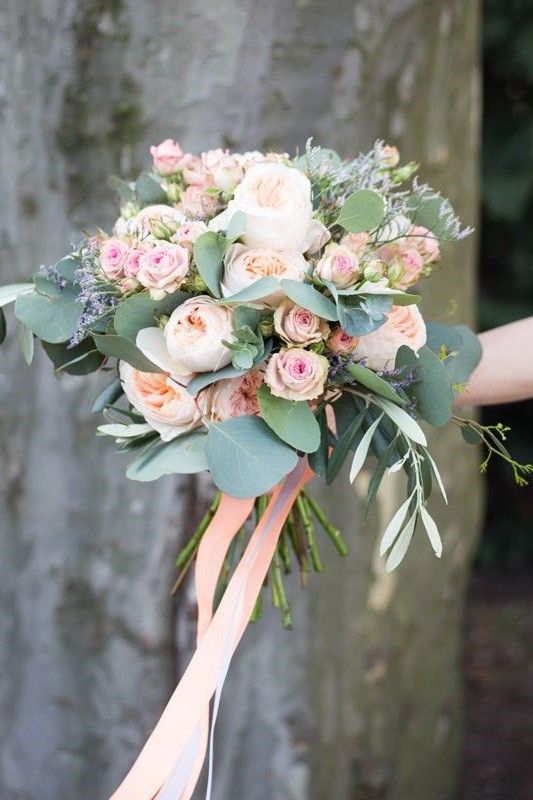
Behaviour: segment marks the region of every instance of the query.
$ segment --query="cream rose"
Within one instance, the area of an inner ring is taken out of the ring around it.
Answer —
[[[204,222],[198,220],[193,221],[187,221],[173,234],[172,241],[176,243],[191,249],[198,237],[207,231],[207,227]]]
[[[306,309],[286,300],[274,311],[274,328],[282,340],[288,344],[298,344],[305,345],[320,341],[326,338],[329,333],[329,327],[326,321]]]
[[[160,241],[155,246],[143,251],[138,260],[138,269],[135,277],[144,287],[154,290],[161,290],[168,294],[177,290],[189,272],[189,261],[190,255],[188,250],[180,245],[168,242]]]
[[[301,348],[281,349],[269,359],[265,374],[265,382],[270,388],[273,395],[291,400],[307,401],[315,399],[323,393],[325,381],[329,370],[329,363],[326,358],[312,351]]]
[[[354,351],[359,341],[359,337],[349,335],[338,325],[333,331],[326,343],[329,350],[335,355],[348,354]]]
[[[365,336],[360,337],[353,353],[358,360],[365,360],[365,365],[376,371],[386,371],[394,368],[396,354],[401,345],[406,345],[416,352],[426,343],[426,327],[422,316],[416,304],[407,306],[394,306],[388,316],[387,322],[375,331]]]
[[[258,387],[263,383],[263,373],[259,370],[253,370],[240,377],[218,381],[200,392],[197,399],[203,418],[210,421],[221,421],[233,417],[259,414],[259,406],[257,396]]]
[[[303,281],[309,266],[302,254],[296,251],[277,251],[260,248],[251,248],[241,244],[235,244],[229,247],[224,260],[224,271],[222,285],[224,296],[230,296],[250,286],[260,279],[266,277],[274,277],[279,280],[288,279]],[[276,292],[263,299],[269,302],[275,302],[283,296],[283,292]]]
[[[187,220],[182,212],[172,206],[160,204],[145,207],[136,215],[130,223],[130,226],[134,226],[138,233],[142,236],[147,236],[158,232],[162,225],[171,232],[176,230]]]
[[[311,199],[311,185],[308,178],[298,169],[279,163],[260,163],[248,169],[243,180],[236,188],[235,193],[226,210],[212,221],[210,227],[214,230],[226,229],[228,223],[236,212],[240,211],[246,214],[246,230],[242,238],[246,245],[256,248],[269,248],[282,251],[292,250],[302,253],[308,250],[316,236],[316,230]]]
[[[171,377],[164,373],[149,373],[140,371],[121,360],[119,367],[120,375],[125,394],[132,405],[160,435],[163,441],[169,441],[201,424],[201,413],[194,399],[183,386],[178,385]]]
[[[172,358],[190,372],[203,372],[214,371],[231,363],[231,353],[222,341],[233,341],[232,322],[232,310],[226,306],[218,304],[205,295],[188,299],[173,311],[164,329],[164,336],[168,352]]]
[[[356,253],[349,247],[342,245],[332,243],[327,246],[323,256],[318,262],[315,268],[315,275],[322,280],[333,283],[337,288],[346,288],[354,284],[360,275],[360,260]]]
[[[218,210],[220,205],[219,198],[208,193],[203,186],[197,185],[189,185],[185,191],[181,194],[179,208],[186,217],[193,220],[204,220],[213,216]]]
[[[203,169],[205,176],[205,181],[208,186],[213,186],[227,192],[234,188],[242,179],[244,175],[244,171],[238,156],[220,148],[202,153],[201,160]]]
[[[106,277],[112,280],[116,280],[124,276],[124,270],[127,263],[130,250],[129,244],[118,238],[108,238],[103,243],[100,249],[100,263],[103,271]]]

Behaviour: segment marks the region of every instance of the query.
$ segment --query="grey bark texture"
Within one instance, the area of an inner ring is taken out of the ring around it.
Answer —
[[[367,147],[378,135],[399,145],[404,157],[421,161],[424,177],[449,195],[468,224],[476,223],[479,90],[477,0],[272,0],[149,0],[3,0],[0,18],[0,275],[3,282],[28,275],[38,263],[57,260],[73,234],[95,224],[109,226],[116,211],[104,178],[110,173],[133,174],[147,162],[147,145],[172,135],[194,151],[214,147],[292,149],[311,136],[346,155]],[[8,800],[105,799],[125,772],[159,714],[191,652],[194,635],[194,601],[190,590],[174,606],[169,596],[175,554],[208,493],[207,483],[166,479],[147,486],[125,481],[122,460],[94,436],[95,422],[88,410],[98,379],[55,378],[42,352],[31,370],[23,370],[11,319],[12,344],[2,350],[0,369],[0,435],[2,491],[0,553],[0,795]],[[343,478],[323,497],[333,516],[346,529],[351,555],[341,561],[324,541],[325,573],[314,577],[305,597],[292,581],[294,632],[285,633],[271,613],[246,634],[227,683],[217,738],[214,800],[454,800],[461,733],[459,651],[464,590],[479,520],[480,489],[475,470],[475,453],[462,447],[454,430],[445,430],[433,439],[450,495],[449,509],[437,500],[433,509],[444,534],[445,557],[437,562],[421,534],[398,572],[388,576],[376,552],[377,533],[400,496],[399,486],[387,484],[370,524],[360,527],[357,497]],[[458,319],[473,317],[475,239],[446,249],[445,264],[424,289],[426,314],[443,316],[456,304]]]

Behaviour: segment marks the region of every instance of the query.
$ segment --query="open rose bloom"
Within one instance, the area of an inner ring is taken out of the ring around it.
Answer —
[[[309,143],[302,154],[233,152],[221,148],[190,153],[171,137],[150,148],[151,164],[136,180],[115,181],[121,197],[120,214],[107,231],[96,230],[56,264],[39,268],[31,281],[0,288],[0,321],[4,330],[3,308],[14,301],[14,314],[22,326],[25,358],[28,336],[40,339],[58,374],[80,375],[99,370],[105,383],[93,407],[106,416],[98,434],[111,438],[130,461],[126,476],[141,481],[208,471],[218,491],[214,504],[177,560],[184,571],[197,559],[196,583],[200,586],[201,620],[236,646],[266,579],[285,626],[290,626],[290,611],[283,585],[283,574],[296,566],[305,582],[309,566],[321,571],[319,528],[343,555],[349,548],[341,533],[304,487],[314,474],[332,483],[346,460],[351,484],[365,468],[369,505],[390,471],[406,475],[406,497],[392,515],[379,546],[387,571],[399,566],[412,540],[441,556],[442,542],[426,505],[432,488],[445,489],[426,439],[426,426],[459,425],[467,442],[494,442],[495,433],[474,420],[453,417],[454,396],[464,390],[481,356],[478,338],[465,326],[432,322],[423,316],[421,282],[446,265],[440,246],[468,235],[445,197],[413,178],[415,163],[401,167],[398,148],[378,141],[370,152],[347,159]],[[213,667],[217,675],[228,654],[215,648],[199,684]],[[217,575],[221,589],[231,580],[211,624]],[[531,470],[516,463],[504,451],[518,481]],[[163,744],[165,765],[174,743],[174,725],[166,725],[173,740]],[[187,797],[194,791],[194,773],[184,775]],[[177,725],[191,716],[177,700]],[[159,796],[162,783],[154,782],[145,797]],[[246,569],[232,568],[245,547]],[[198,706],[208,704],[208,686]],[[206,577],[206,563],[218,572]],[[250,545],[250,529],[260,525]],[[230,556],[222,549],[233,540]]]
[[[429,458],[422,422],[440,426],[451,420],[453,402],[479,357],[477,339],[464,327],[430,323],[421,313],[418,286],[442,262],[441,244],[466,235],[446,198],[412,179],[413,165],[401,167],[398,148],[378,141],[370,153],[345,160],[310,143],[303,154],[235,152],[223,148],[191,153],[171,136],[150,148],[151,164],[136,180],[120,181],[121,211],[108,233],[99,229],[53,267],[42,267],[32,284],[14,286],[15,314],[27,329],[43,340],[59,371],[79,374],[101,368],[111,381],[96,404],[109,417],[99,433],[116,439],[120,449],[133,455],[128,477],[150,481],[164,474],[208,471],[219,490],[238,498],[266,496],[303,462],[331,482],[345,459],[352,460],[352,482],[368,459],[378,458],[380,476],[399,464],[408,473],[411,496],[404,517],[396,520],[384,543],[392,567],[401,559],[404,538],[418,518],[430,531],[431,547],[441,550],[425,511],[426,487]],[[303,532],[309,531],[309,501],[301,496],[294,510]],[[308,554],[296,552],[296,563],[303,564]]]

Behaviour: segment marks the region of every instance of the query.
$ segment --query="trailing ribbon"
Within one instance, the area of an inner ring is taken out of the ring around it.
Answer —
[[[299,492],[314,474],[305,460],[300,459],[295,469],[273,491],[267,509],[253,532],[244,554],[231,579],[216,612],[212,615],[213,599],[220,572],[230,543],[252,510],[255,498],[240,500],[223,495],[219,507],[202,540],[198,554],[195,576],[199,612],[198,619],[197,649],[155,728],[127,776],[110,800],[168,800],[189,800],[195,787],[204,761],[208,737],[208,711],[210,701],[214,693],[213,726],[215,721],[222,688],[232,656],[248,624],[256,600],[274,554],[282,527]],[[212,758],[208,781],[208,798],[210,794]],[[212,730],[210,748],[212,754]]]

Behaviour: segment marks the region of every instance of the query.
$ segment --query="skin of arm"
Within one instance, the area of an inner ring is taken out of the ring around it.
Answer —
[[[533,316],[528,318],[490,330],[479,335],[483,350],[482,358],[478,366],[471,376],[466,391],[459,394],[455,400],[455,406],[501,404],[533,398]]]

